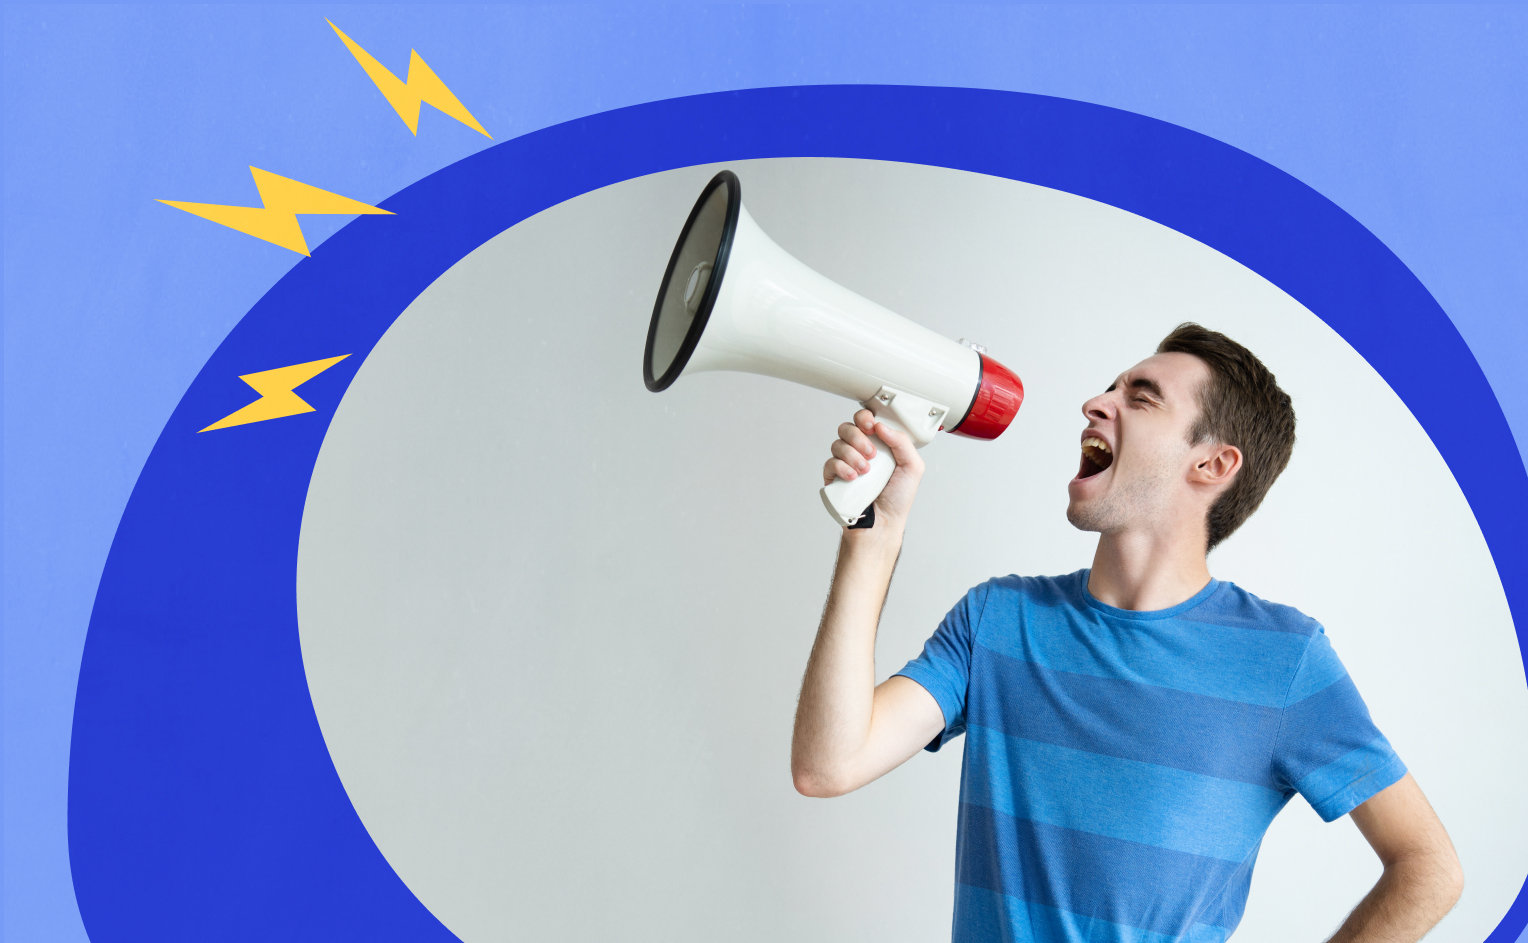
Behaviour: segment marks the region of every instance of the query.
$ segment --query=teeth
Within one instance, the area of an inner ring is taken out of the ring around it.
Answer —
[[[1113,458],[1110,448],[1101,438],[1094,436],[1086,436],[1081,443],[1081,449],[1083,456],[1083,463],[1079,474],[1083,477],[1091,477],[1095,474],[1101,473],[1112,465]]]

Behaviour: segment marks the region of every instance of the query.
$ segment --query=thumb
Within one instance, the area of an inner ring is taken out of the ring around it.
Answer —
[[[918,452],[909,435],[889,425],[883,421],[876,421],[874,428],[875,434],[886,444],[898,466],[911,464],[916,465],[920,460]]]

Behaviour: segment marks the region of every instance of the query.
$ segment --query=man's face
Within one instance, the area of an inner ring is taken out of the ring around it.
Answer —
[[[1078,474],[1069,484],[1068,520],[1079,529],[1107,534],[1133,530],[1152,531],[1192,507],[1188,478],[1198,451],[1188,443],[1188,433],[1200,414],[1196,393],[1209,376],[1208,367],[1198,358],[1182,353],[1156,354],[1122,373],[1106,391],[1082,404],[1088,424],[1082,434],[1082,457]]]

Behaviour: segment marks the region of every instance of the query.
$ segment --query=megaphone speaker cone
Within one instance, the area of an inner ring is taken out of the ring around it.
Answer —
[[[678,378],[694,352],[712,312],[724,277],[741,208],[741,186],[737,175],[724,169],[707,184],[694,206],[675,245],[656,300],[644,350],[643,369],[645,387],[654,392],[666,389]]]

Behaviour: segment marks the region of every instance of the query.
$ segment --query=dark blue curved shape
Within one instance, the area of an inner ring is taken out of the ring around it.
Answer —
[[[123,516],[98,590],[77,691],[70,774],[70,850],[77,897],[93,940],[445,940],[453,938],[398,880],[362,827],[330,761],[308,694],[299,645],[294,586],[299,528],[309,479],[334,408],[362,360],[403,309],[446,269],[492,236],[563,199],[636,176],[699,163],[786,156],[850,157],[920,163],[1010,177],[1102,201],[1169,226],[1232,257],[1273,282],[1332,326],[1375,367],[1419,419],[1463,488],[1493,554],[1522,642],[1528,591],[1528,477],[1520,461],[1475,461],[1475,443],[1514,441],[1492,391],[1456,329],[1424,288],[1382,243],[1319,194],[1268,164],[1210,138],[1142,116],[1085,103],[1014,93],[945,88],[832,86],[749,90],[652,103],[573,121],[494,146],[412,185],[383,204],[397,216],[359,218],[294,267],[233,330],[187,391],[152,452]],[[354,355],[301,388],[314,413],[200,435],[195,431],[251,400],[237,375],[340,354]],[[1488,943],[1512,942],[1528,920],[1528,898],[1521,894]]]

